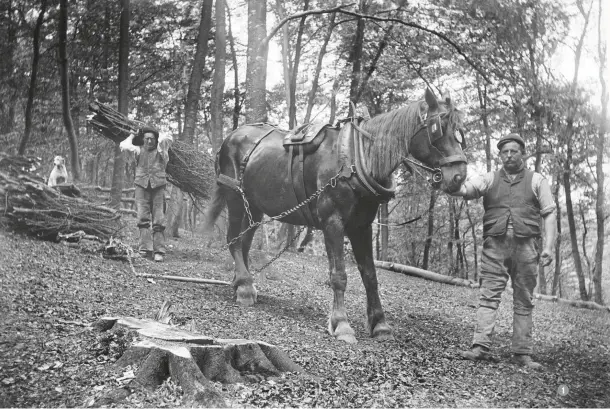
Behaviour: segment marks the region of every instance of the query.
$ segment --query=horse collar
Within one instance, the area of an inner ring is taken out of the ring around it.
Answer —
[[[354,147],[353,164],[350,168],[352,169],[352,174],[355,174],[361,185],[370,193],[371,193],[382,202],[386,202],[395,197],[395,191],[393,187],[389,188],[384,187],[371,176],[364,157],[364,145],[362,135],[359,127],[355,127],[352,123],[352,127],[347,137],[352,139]]]

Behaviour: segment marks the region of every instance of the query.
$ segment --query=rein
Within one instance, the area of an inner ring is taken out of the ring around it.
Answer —
[[[421,124],[419,128],[414,135],[421,131],[424,127],[426,129],[429,145],[437,151],[443,158],[439,161],[439,167],[433,168],[427,166],[406,157],[403,157],[403,162],[408,162],[421,168],[431,173],[432,173],[432,181],[439,184],[442,180],[442,171],[440,167],[445,165],[457,162],[466,162],[466,157],[462,154],[451,155],[447,157],[435,146],[430,133],[430,122],[435,119],[438,119],[438,122],[440,137],[435,139],[440,139],[443,135],[443,129],[441,123],[441,118],[447,113],[439,113],[431,116],[424,119],[420,111],[419,116]],[[408,144],[411,145],[412,137]]]

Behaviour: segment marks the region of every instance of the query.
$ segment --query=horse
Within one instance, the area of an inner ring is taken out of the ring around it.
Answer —
[[[344,236],[349,238],[367,295],[367,320],[370,336],[381,339],[393,339],[392,329],[386,322],[379,293],[372,246],[372,227],[379,205],[393,198],[392,174],[409,154],[435,172],[434,178],[440,188],[448,193],[457,191],[466,177],[466,158],[462,150],[462,133],[460,112],[453,106],[450,96],[439,99],[427,88],[424,99],[361,122],[348,122],[341,128],[326,126],[309,145],[285,145],[289,133],[265,123],[243,125],[232,132],[223,142],[216,155],[217,182],[205,216],[204,231],[210,231],[224,207],[228,207],[227,243],[235,264],[235,274],[232,282],[237,302],[243,306],[254,305],[257,295],[253,277],[249,272],[248,257],[254,234],[264,214],[281,221],[296,225],[312,226],[323,231],[329,266],[330,282],[334,297],[328,320],[328,332],[338,340],[356,344],[355,333],[348,321],[344,297],[347,281],[344,260]]]

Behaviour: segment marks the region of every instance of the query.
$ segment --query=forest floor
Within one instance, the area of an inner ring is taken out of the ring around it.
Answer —
[[[353,346],[337,342],[325,332],[332,292],[326,283],[328,277],[326,256],[286,253],[266,270],[267,282],[256,284],[259,291],[258,303],[247,309],[235,304],[231,287],[153,280],[135,277],[126,262],[103,259],[97,246],[83,244],[73,247],[0,231],[0,407],[89,407],[102,393],[121,384],[121,377],[112,364],[126,347],[121,340],[87,327],[102,316],[128,316],[152,319],[166,299],[174,305],[174,323],[192,326],[198,332],[214,338],[243,338],[276,344],[313,377],[286,372],[280,377],[247,384],[217,385],[227,402],[234,407],[610,407],[610,314],[537,301],[535,311],[535,358],[547,368],[543,371],[532,371],[510,364],[510,335],[512,331],[512,301],[506,293],[500,308],[494,350],[498,362],[471,362],[460,359],[457,351],[469,347],[474,325],[477,290],[426,281],[378,269],[380,290],[388,322],[393,327],[395,340],[383,342],[369,338],[364,326],[365,292],[355,265],[348,263],[348,288],[346,294],[347,312],[359,342]],[[231,280],[233,263],[227,252],[204,248],[200,240],[185,233],[183,238],[169,240],[170,250],[164,264],[136,258],[135,271]],[[154,392],[136,392],[122,404],[127,407],[180,407],[182,402],[181,390],[169,380]],[[274,255],[253,252],[253,266],[259,266]]]

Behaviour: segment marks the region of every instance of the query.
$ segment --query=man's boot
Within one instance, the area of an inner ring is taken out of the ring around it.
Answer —
[[[154,261],[161,262],[163,261],[166,252],[164,231],[154,231],[153,233]]]
[[[465,359],[474,361],[478,360],[489,361],[494,361],[490,353],[488,348],[478,345],[474,345],[470,350],[464,351],[460,351],[460,355]]]
[[[536,370],[542,370],[545,368],[541,364],[534,361],[533,360],[530,355],[520,354],[514,354],[511,360],[514,364]]]
[[[526,312],[525,314],[521,314],[515,311],[513,317],[513,331],[512,348],[514,355],[512,359],[512,362],[518,365],[537,370],[543,369],[542,365],[532,360],[531,355],[533,348],[532,333],[533,325],[533,321],[531,312]]]
[[[141,256],[146,257],[149,255],[152,255],[153,249],[153,240],[150,228],[144,227],[139,228],[140,237],[139,252]]]

